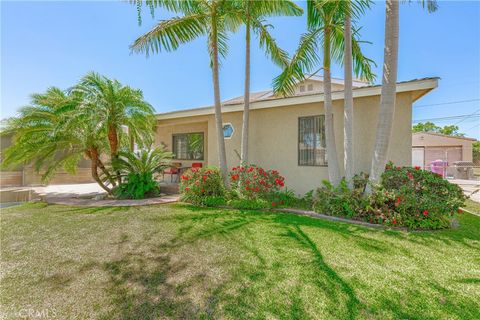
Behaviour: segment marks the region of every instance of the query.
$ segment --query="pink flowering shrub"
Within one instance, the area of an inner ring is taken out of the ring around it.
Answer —
[[[220,173],[217,168],[191,168],[185,172],[180,178],[180,191],[182,195],[182,201],[189,202],[194,204],[205,205],[214,198],[222,197],[224,194],[224,190]]]
[[[354,180],[355,189],[350,190],[344,180],[337,188],[326,182],[324,187],[317,189],[314,205],[315,211],[330,215],[343,216],[378,224],[383,224],[396,227],[406,227],[410,229],[436,229],[449,228],[454,215],[464,203],[465,197],[460,187],[447,181],[437,174],[417,168],[407,167],[396,167],[390,163],[383,174],[380,185],[373,187],[373,193],[366,197],[363,192],[368,178],[358,175]]]
[[[463,204],[466,198],[459,186],[451,183],[435,173],[415,167],[395,167],[390,162],[382,176],[382,184],[377,187],[369,200],[371,209],[366,212],[369,220],[378,223],[383,223],[395,226],[405,226],[412,229],[438,229],[450,227],[452,218]]]
[[[230,176],[231,184],[233,190],[237,190],[237,192],[242,198],[251,199],[260,199],[258,198],[266,199],[271,197],[271,195],[280,192],[285,185],[285,181],[284,177],[280,175],[278,171],[274,170],[266,170],[260,167],[253,165],[245,165],[243,166],[238,166],[231,169]]]

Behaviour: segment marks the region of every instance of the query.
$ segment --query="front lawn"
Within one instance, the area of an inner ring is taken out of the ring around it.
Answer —
[[[1,298],[3,318],[17,318],[30,312],[48,312],[49,316],[60,319],[150,319],[154,318],[307,319],[475,319],[480,317],[480,217],[464,214],[458,216],[460,227],[455,230],[412,233],[374,230],[342,223],[336,223],[287,214],[216,209],[201,209],[185,205],[169,205],[121,208],[83,208],[31,204],[1,210]]]

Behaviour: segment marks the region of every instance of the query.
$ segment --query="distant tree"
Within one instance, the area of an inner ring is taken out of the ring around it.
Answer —
[[[442,134],[452,136],[463,137],[466,135],[463,133],[457,132],[459,131],[459,127],[455,125],[446,125],[443,127],[438,126],[431,122],[426,122],[424,123],[419,123],[413,126],[412,129],[413,132],[430,132]]]

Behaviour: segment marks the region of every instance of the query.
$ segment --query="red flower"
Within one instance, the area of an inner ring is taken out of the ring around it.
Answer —
[[[206,181],[208,177],[209,176],[204,175],[203,177],[203,181]]]
[[[232,171],[236,171],[237,169],[238,168],[234,167],[233,166]]]
[[[183,175],[182,174],[181,179],[187,181],[189,179],[188,176]]]
[[[423,213],[423,214],[426,218],[429,214],[428,210],[424,210]]]
[[[239,176],[238,174],[234,174],[236,175],[232,175],[231,178],[234,182],[235,181],[238,180]]]
[[[411,172],[407,172],[407,175],[410,180],[413,180],[413,174]]]
[[[401,167],[399,166],[396,167],[398,168],[396,169],[401,170]]]
[[[396,207],[400,205],[401,201],[401,198],[399,197],[398,196],[395,202],[395,205]]]
[[[278,178],[275,179],[275,184],[280,186],[284,186],[284,183],[282,179]]]
[[[273,207],[277,205],[276,204],[275,202],[272,202],[272,205]]]
[[[420,166],[415,166],[415,170],[420,170],[421,169]]]
[[[185,190],[186,191],[188,192],[190,189],[189,187],[186,187]]]
[[[204,193],[205,191],[205,189],[202,189],[201,192]]]
[[[248,172],[252,172],[254,169],[254,167],[250,167],[248,170]]]
[[[395,217],[393,220],[393,224],[396,225],[397,223],[397,221]]]
[[[464,213],[463,212],[463,211],[460,207],[458,210],[459,215],[460,214]]]

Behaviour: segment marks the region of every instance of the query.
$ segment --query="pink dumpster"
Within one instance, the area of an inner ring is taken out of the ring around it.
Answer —
[[[430,163],[430,165],[431,171],[440,175],[443,177],[445,177],[446,167],[447,169],[448,164],[446,161],[442,160],[438,159],[440,160],[435,160]]]

